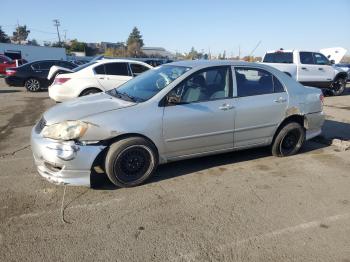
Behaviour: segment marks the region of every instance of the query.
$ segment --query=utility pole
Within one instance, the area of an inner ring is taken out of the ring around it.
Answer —
[[[61,40],[58,27],[60,26],[60,21],[58,19],[54,19],[53,21],[54,23],[55,28],[56,26],[58,36],[59,44],[60,46],[61,44]]]
[[[67,41],[66,37],[67,33],[68,30],[66,28],[64,31],[64,40],[65,44]]]

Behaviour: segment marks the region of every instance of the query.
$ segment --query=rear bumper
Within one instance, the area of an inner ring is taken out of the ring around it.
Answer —
[[[5,81],[7,85],[12,86],[24,86],[24,82],[23,79],[13,76],[7,76],[6,78],[5,76]]]
[[[49,97],[57,102],[62,102],[70,100],[77,97],[73,94],[66,93],[64,92],[67,88],[66,86],[58,85],[51,85],[48,89]]]
[[[306,114],[305,116],[305,120],[306,136],[306,140],[312,139],[313,138],[321,134],[322,132],[322,127],[324,123],[325,119],[325,115],[323,111],[321,112]]]

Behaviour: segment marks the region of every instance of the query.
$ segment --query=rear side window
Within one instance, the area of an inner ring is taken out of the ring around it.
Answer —
[[[293,53],[291,52],[277,52],[273,53],[267,53],[264,58],[263,62],[270,63],[289,63],[287,64],[293,63]]]
[[[134,63],[130,64],[131,69],[133,74],[136,75],[140,74],[148,70],[149,70],[149,68],[140,64],[139,64]]]
[[[280,92],[284,92],[283,86],[279,80],[274,76],[270,73],[262,69],[252,68],[241,68],[237,67],[239,68],[235,68],[236,79],[237,85],[237,95],[240,97],[268,94]]]
[[[314,60],[313,57],[312,52],[300,52],[300,60],[301,64],[314,64]]]
[[[109,63],[105,64],[105,70],[107,75],[114,75],[129,76],[129,72],[127,63]]]
[[[54,64],[55,66],[55,62],[51,61],[45,61],[43,62],[39,62],[38,65],[40,70],[49,70]]]
[[[103,63],[102,65],[100,65],[94,68],[95,73],[98,74],[105,74],[105,67]]]

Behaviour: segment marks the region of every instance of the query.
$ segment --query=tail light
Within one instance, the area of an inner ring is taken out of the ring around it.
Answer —
[[[6,76],[11,76],[16,74],[16,70],[12,69],[6,69]]]
[[[323,106],[324,102],[324,95],[322,94],[320,94],[320,97],[319,97],[322,104]]]
[[[71,79],[69,78],[55,78],[53,85],[61,85],[68,81],[69,80]]]

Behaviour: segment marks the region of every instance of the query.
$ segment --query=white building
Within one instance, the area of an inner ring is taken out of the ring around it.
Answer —
[[[65,48],[48,47],[42,46],[21,45],[15,44],[4,43],[0,43],[0,54],[3,54],[13,59],[24,59],[29,62],[37,60],[53,59],[56,60],[67,60]]]

